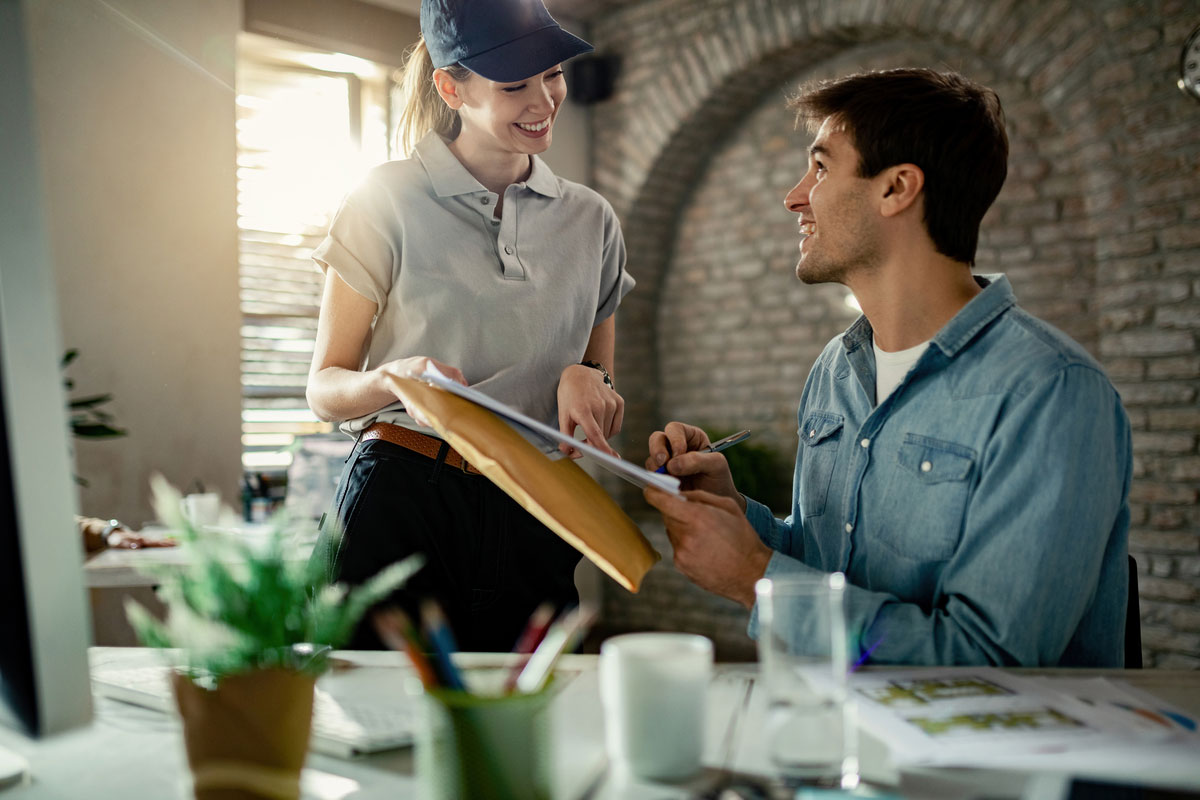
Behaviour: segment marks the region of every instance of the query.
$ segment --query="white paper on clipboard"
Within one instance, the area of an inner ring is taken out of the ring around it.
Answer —
[[[527,431],[543,439],[558,443],[566,443],[575,448],[610,472],[640,487],[651,486],[673,494],[680,494],[678,477],[651,472],[622,459],[610,455],[586,443],[575,439],[550,426],[536,420],[478,391],[449,379],[432,365],[428,365],[419,378],[437,387],[462,397],[495,413],[528,438]]]

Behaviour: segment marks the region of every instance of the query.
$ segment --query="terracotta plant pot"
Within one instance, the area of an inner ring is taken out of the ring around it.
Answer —
[[[171,679],[182,720],[186,748],[196,800],[245,800],[251,798],[269,798],[273,800],[296,800],[300,795],[300,776],[310,737],[315,677],[283,669],[264,669],[222,679],[215,690],[202,688],[177,672]]]

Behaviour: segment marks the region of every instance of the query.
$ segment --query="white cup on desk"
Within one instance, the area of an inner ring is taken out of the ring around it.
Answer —
[[[639,778],[674,780],[688,777],[699,771],[704,742],[706,694],[712,673],[713,655],[712,641],[703,636],[679,633],[633,633],[613,637],[603,641],[598,665],[601,701],[604,713],[606,749],[610,760],[617,769]]]
[[[213,492],[187,494],[182,499],[182,511],[185,517],[196,527],[212,526],[218,523],[220,516],[220,499],[218,494]]]

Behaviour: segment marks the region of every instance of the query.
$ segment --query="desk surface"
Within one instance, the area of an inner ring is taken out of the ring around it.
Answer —
[[[175,548],[105,549],[89,557],[84,564],[85,585],[90,588],[125,588],[154,586],[160,581],[146,573],[145,569],[180,569],[193,563],[188,548]],[[222,536],[256,546],[265,544],[272,529],[268,524],[248,523],[240,528],[207,528],[205,535]],[[313,538],[294,539],[294,559],[301,561],[307,560],[314,543]],[[146,527],[141,530],[145,535],[166,537],[172,534],[167,528]],[[232,557],[229,563],[238,563]]]
[[[34,784],[2,792],[4,800],[64,800],[85,797],[101,800],[185,797],[186,764],[177,718],[106,699],[97,699],[95,719],[89,727],[35,743],[0,727],[0,744],[28,758],[34,777]],[[603,751],[603,723],[597,695],[595,656],[567,656],[562,667],[578,673],[556,700],[552,724],[560,747],[555,796],[567,800],[673,800],[710,783],[721,766],[721,743],[735,707],[744,694],[745,679],[756,675],[756,665],[719,665],[710,691],[705,773],[684,785],[629,783],[607,774]],[[325,800],[363,800],[420,797],[412,772],[412,751],[406,748],[352,761],[316,754],[309,755],[306,798]],[[865,736],[861,749],[864,777],[884,785],[899,785],[906,796],[917,798],[961,798],[985,793],[990,797],[1018,797],[1026,780],[1023,775],[975,770],[931,770],[901,775],[890,764],[882,744]],[[1200,717],[1200,672],[1138,670],[1071,671],[1072,676],[1100,675],[1120,678]],[[732,761],[736,771],[766,774],[761,726],[754,725],[753,699]],[[137,666],[158,663],[156,652],[139,648],[92,648],[93,664]],[[407,670],[396,653],[341,653],[348,661],[365,666],[388,666]],[[493,661],[503,657],[482,655],[474,658]],[[1062,671],[1036,670],[1041,675]],[[1200,789],[1200,768],[1195,783]]]

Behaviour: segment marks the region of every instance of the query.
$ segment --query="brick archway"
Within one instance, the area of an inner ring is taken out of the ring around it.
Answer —
[[[1151,664],[1200,666],[1200,618],[1187,615],[1186,606],[1200,598],[1200,453],[1198,449],[1200,377],[1200,155],[1196,107],[1168,83],[1164,52],[1195,25],[1186,3],[1150,8],[1060,0],[1038,4],[1006,0],[914,0],[904,3],[809,0],[643,0],[593,22],[592,37],[599,51],[621,56],[617,95],[594,109],[595,186],[610,199],[622,220],[638,290],[628,297],[618,320],[618,371],[627,407],[623,453],[634,461],[644,457],[644,433],[663,422],[664,353],[704,346],[694,339],[664,337],[664,296],[697,191],[721,192],[705,185],[714,160],[757,108],[781,101],[799,78],[847,71],[852,64],[892,66],[916,63],[957,69],[995,87],[1004,101],[1014,144],[1009,183],[984,226],[979,269],[1009,272],[1024,306],[1071,333],[1098,356],[1117,384],[1133,421],[1137,473],[1132,493],[1131,547],[1149,573],[1141,577],[1144,630]],[[659,603],[648,579],[635,627],[699,628],[728,622],[683,581],[672,578]],[[690,608],[687,625],[662,618],[667,606]],[[623,496],[635,515],[644,507],[635,491]]]
[[[1052,218],[1028,221],[1053,223],[1057,214],[1085,215],[1072,223],[1079,238],[1105,229],[1104,212],[1118,212],[1122,195],[1109,163],[1099,172],[1075,161],[1084,148],[1112,148],[1106,138],[1119,119],[1087,102],[1088,76],[1104,69],[1109,35],[1088,4],[1057,0],[1015,13],[1016,2],[933,0],[904,3],[825,3],[788,0],[716,0],[708,3],[662,0],[632,6],[599,22],[592,35],[600,50],[621,53],[622,69],[616,98],[595,109],[595,185],[612,203],[621,217],[639,290],[628,298],[619,322],[621,345],[617,363],[625,385],[637,389],[627,396],[627,430],[644,431],[661,422],[656,314],[681,209],[714,150],[738,127],[740,120],[773,93],[781,100],[796,78],[857,49],[894,47],[898,42],[931,43],[958,65],[985,66],[1005,101],[1010,124],[1035,127],[1031,134],[1055,139],[1045,155],[1056,167],[1056,210],[1040,206],[1023,213]],[[1081,296],[1058,308],[1059,319],[1076,317],[1064,326],[1096,351],[1091,299],[1092,269],[1064,276],[1085,281]],[[1059,238],[1057,252],[1094,263],[1094,258]],[[1087,199],[1094,186],[1106,192],[1106,207]],[[633,458],[641,457],[645,443],[631,440],[625,447]],[[1028,181],[1040,180],[1037,167],[1029,167]]]

